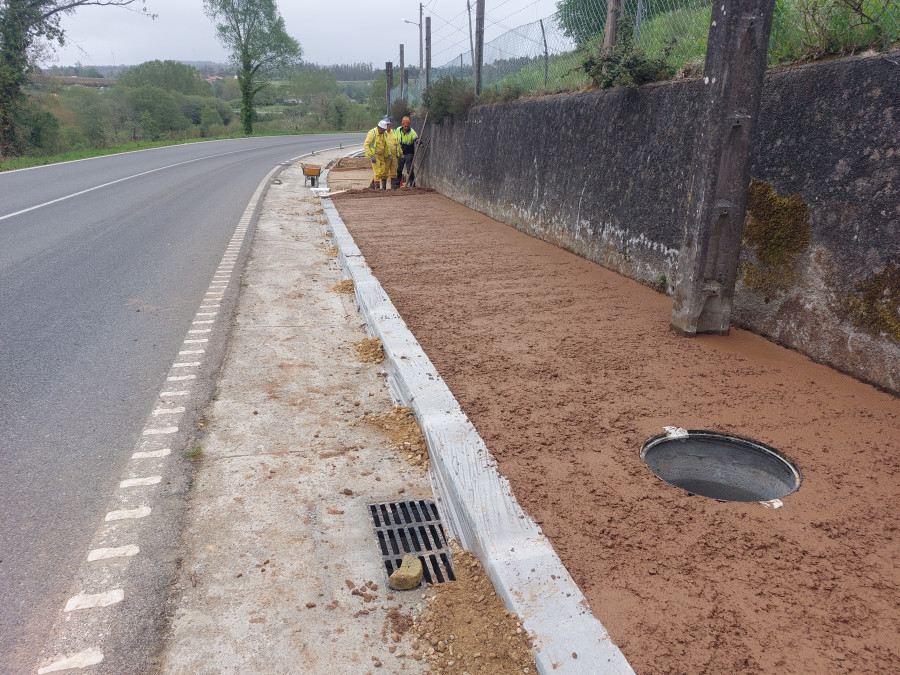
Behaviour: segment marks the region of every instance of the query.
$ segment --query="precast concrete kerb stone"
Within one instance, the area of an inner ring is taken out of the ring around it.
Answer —
[[[322,197],[322,203],[344,273],[354,281],[355,298],[370,334],[382,339],[389,388],[396,401],[413,409],[427,442],[430,460],[429,475],[437,501],[452,535],[478,556],[498,593],[508,608],[522,616],[525,628],[535,637],[534,656],[539,672],[549,675],[596,673],[622,674],[634,672],[612,640],[537,524],[518,505],[507,479],[498,473],[496,461],[369,268],[330,199]],[[321,182],[328,181],[325,171]]]

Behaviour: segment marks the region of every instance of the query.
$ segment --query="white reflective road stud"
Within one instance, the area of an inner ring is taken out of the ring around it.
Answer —
[[[97,594],[80,594],[69,599],[64,608],[64,612],[68,612],[99,607],[106,607],[121,602],[124,598],[124,591],[121,589],[113,589],[115,590]]]
[[[122,520],[143,518],[151,514],[151,507],[143,506],[136,509],[126,510],[118,510],[107,513],[105,520],[107,522]]]
[[[88,555],[88,561],[91,562],[122,557],[130,557],[139,554],[139,547],[135,545],[125,545],[127,546],[112,548],[100,548],[91,550]]]
[[[93,648],[74,654],[68,656],[39,669],[37,672],[40,675],[74,669],[80,669],[101,663],[104,658],[103,652],[98,649]]]
[[[124,489],[125,488],[148,486],[157,484],[161,482],[161,476],[150,476],[152,477],[129,479],[121,481],[119,487]]]

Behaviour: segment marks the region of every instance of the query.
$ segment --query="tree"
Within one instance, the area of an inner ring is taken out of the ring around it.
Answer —
[[[88,5],[126,7],[137,4],[145,12],[144,0],[0,0],[0,158],[25,152],[26,144],[18,130],[22,110],[26,100],[25,88],[31,80],[33,70],[28,57],[29,51],[39,39],[64,44],[65,32],[61,25],[61,16],[72,13],[79,7]]]
[[[117,80],[117,84],[135,88],[143,86],[154,86],[169,91],[176,91],[187,95],[212,96],[213,92],[196,68],[173,60],[160,61],[154,60],[132,67],[120,74]]]
[[[274,0],[204,0],[204,12],[215,23],[218,39],[228,51],[238,73],[237,77],[241,93],[241,108],[240,113],[243,133],[249,135],[252,131],[254,116],[253,102],[256,95],[269,84],[269,78],[274,71],[296,65],[301,58],[302,52],[299,42],[287,34],[284,23]]]

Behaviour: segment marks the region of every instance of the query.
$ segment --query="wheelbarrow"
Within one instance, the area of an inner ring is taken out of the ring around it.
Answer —
[[[320,165],[301,163],[301,167],[303,172],[305,184],[311,187],[317,187],[322,167]]]

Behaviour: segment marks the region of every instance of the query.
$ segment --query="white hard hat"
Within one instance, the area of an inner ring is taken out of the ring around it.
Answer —
[[[379,121],[378,126],[379,128],[383,129],[387,129],[388,125],[387,121],[383,119],[384,120]]]

